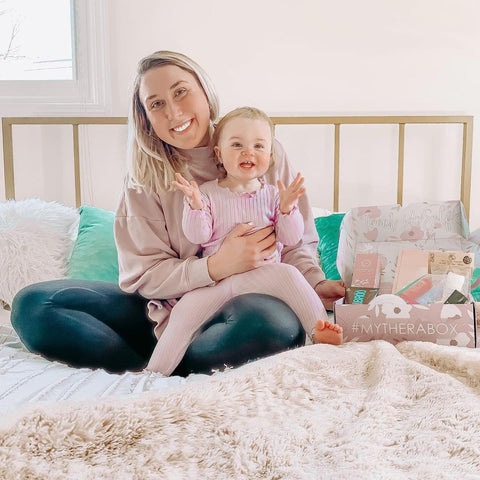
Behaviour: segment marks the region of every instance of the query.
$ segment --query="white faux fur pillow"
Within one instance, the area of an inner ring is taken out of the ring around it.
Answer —
[[[0,204],[0,300],[10,305],[16,293],[22,288],[30,284],[42,281],[61,278],[65,276],[67,260],[72,251],[78,226],[79,215],[76,209],[53,202],[48,202],[38,199],[28,199],[20,201],[9,200]]]

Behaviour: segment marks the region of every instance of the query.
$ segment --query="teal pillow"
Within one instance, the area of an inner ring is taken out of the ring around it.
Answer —
[[[475,301],[480,301],[480,268],[475,268],[472,277],[472,283],[471,281],[472,288],[471,293]]]
[[[322,268],[327,279],[340,280],[341,278],[336,265],[340,225],[345,214],[343,212],[322,217],[315,218],[315,224],[319,238],[318,251],[320,256]]]
[[[80,217],[78,235],[67,269],[67,277],[73,279],[97,280],[114,283],[118,283],[118,262],[117,251],[113,232],[114,216],[114,212],[94,207],[84,205],[80,207],[79,211]]]

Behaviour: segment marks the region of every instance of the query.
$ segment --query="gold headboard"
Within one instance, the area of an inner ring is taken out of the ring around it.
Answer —
[[[77,208],[81,205],[80,168],[79,125],[90,125],[99,124],[104,125],[127,124],[127,117],[3,117],[2,122],[5,187],[5,195],[6,199],[15,199],[15,186],[13,148],[13,139],[12,130],[14,125],[72,125],[75,190],[75,199]]]
[[[338,212],[339,200],[340,137],[341,131],[341,125],[348,125],[389,124],[398,125],[398,160],[397,203],[402,204],[403,197],[405,125],[412,124],[463,124],[463,137],[460,199],[464,205],[467,218],[469,218],[471,185],[473,116],[340,116],[338,117],[271,117],[274,125],[334,125],[334,171],[333,210]],[[74,157],[75,191],[75,197],[77,206],[81,205],[79,143],[79,125],[89,125],[98,124],[107,125],[127,123],[127,117],[6,117],[2,119],[5,189],[6,199],[15,199],[14,164],[13,153],[12,126],[17,125],[72,125]]]

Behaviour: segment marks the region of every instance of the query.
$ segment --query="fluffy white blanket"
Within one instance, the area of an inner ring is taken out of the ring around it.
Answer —
[[[266,479],[403,479],[480,478],[480,351],[416,342],[405,342],[394,346],[382,341],[367,343],[352,343],[341,346],[314,345],[283,353],[210,378],[202,382],[189,382],[164,392],[146,393],[134,398],[75,404],[64,403],[51,407],[36,407],[0,431],[0,478],[66,479]]]

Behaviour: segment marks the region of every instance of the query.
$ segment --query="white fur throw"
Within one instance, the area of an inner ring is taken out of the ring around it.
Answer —
[[[48,202],[38,199],[28,199],[20,201],[9,200],[0,204],[0,300],[10,305],[16,293],[22,288],[30,284],[42,281],[65,277],[67,259],[73,247],[78,226],[79,215],[76,209],[53,202]]]
[[[286,480],[420,479],[425,480],[479,478],[480,466],[480,351],[420,342],[405,342],[394,346],[383,341],[365,343],[348,343],[341,346],[315,345],[286,352],[201,381],[192,381],[167,391],[142,394],[136,397],[40,406],[0,428],[0,478],[70,479],[224,479],[247,480],[253,479]]]

